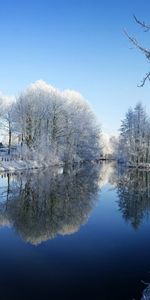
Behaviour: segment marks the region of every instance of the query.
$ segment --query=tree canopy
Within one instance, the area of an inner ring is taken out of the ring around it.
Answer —
[[[9,149],[11,148],[12,140],[12,136],[17,138],[18,140],[16,144],[23,157],[25,157],[38,160],[45,159],[52,161],[71,161],[91,160],[100,157],[100,128],[95,118],[95,116],[91,108],[85,99],[77,92],[69,90],[61,91],[46,83],[40,80],[32,84],[17,97],[15,98],[13,102],[9,101],[8,105],[4,105],[5,101],[5,97],[0,96],[1,104],[6,108],[2,111],[1,118],[1,130],[4,125],[8,128],[9,145]]]

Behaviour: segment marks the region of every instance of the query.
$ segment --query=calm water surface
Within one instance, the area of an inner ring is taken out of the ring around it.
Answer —
[[[140,299],[142,291],[145,287],[141,280],[150,282],[150,173],[142,171],[120,169],[110,164],[99,164],[94,166],[86,165],[77,170],[69,168],[38,171],[32,173],[14,174],[0,174],[0,299],[74,299],[127,300]]]

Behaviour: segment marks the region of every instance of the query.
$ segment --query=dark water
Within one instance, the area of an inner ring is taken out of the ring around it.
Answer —
[[[144,171],[130,170],[125,170],[115,167],[109,164],[101,165],[86,165],[79,169],[54,169],[32,173],[14,174],[1,174],[0,183],[0,299],[75,299],[126,300],[141,299],[142,290],[146,287],[140,280],[150,281],[150,173]]]

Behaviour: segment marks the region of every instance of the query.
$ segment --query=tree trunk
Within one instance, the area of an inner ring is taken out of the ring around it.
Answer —
[[[10,121],[9,124],[9,139],[8,152],[9,156],[10,155],[11,149],[11,143],[12,135]]]

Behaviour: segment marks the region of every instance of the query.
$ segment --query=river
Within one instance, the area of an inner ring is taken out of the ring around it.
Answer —
[[[0,173],[0,292],[2,300],[11,299],[67,299],[134,300],[141,299],[142,292],[145,287],[142,280],[150,283],[150,173],[142,170],[129,170],[111,163],[92,164],[86,164],[77,168],[68,167],[59,169],[55,168],[39,171],[16,173]]]

